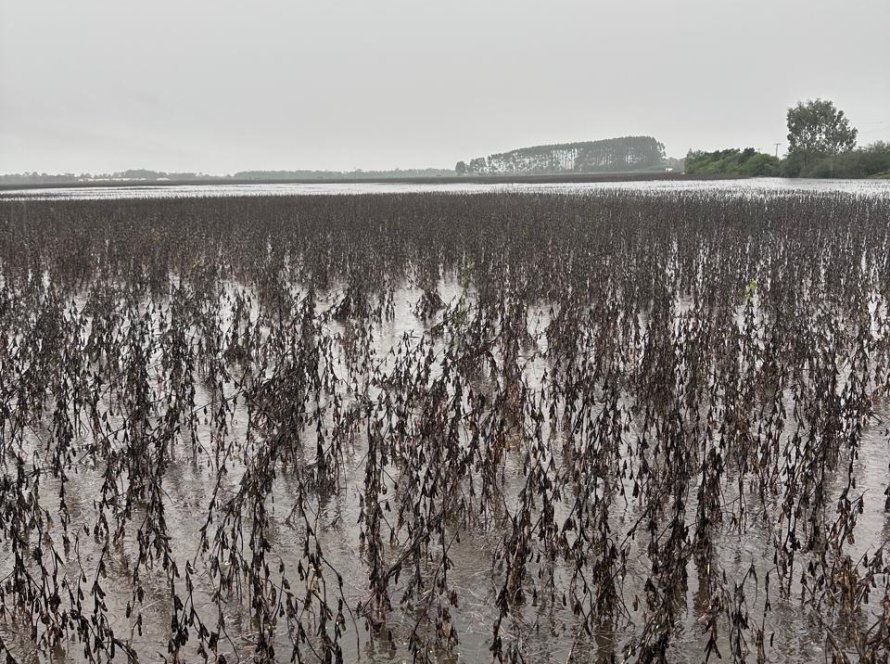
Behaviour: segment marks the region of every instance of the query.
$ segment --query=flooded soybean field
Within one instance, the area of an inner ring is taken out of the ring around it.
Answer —
[[[417,183],[373,181],[365,182],[315,182],[185,184],[141,183],[137,181],[103,186],[48,187],[0,190],[0,199],[15,200],[99,200],[114,199],[270,196],[435,193],[475,194],[482,193],[544,193],[578,195],[623,191],[637,195],[706,192],[732,197],[771,196],[776,194],[795,195],[832,194],[840,193],[874,197],[890,197],[890,184],[887,180],[791,179],[760,177],[762,178],[671,180],[673,179],[544,182],[506,182],[498,183],[474,181],[439,183]]]
[[[6,194],[0,200],[0,654],[10,662],[708,662],[887,662],[890,654],[890,197],[886,184],[780,186],[762,182],[736,185],[520,187],[411,191],[238,191],[181,195]]]

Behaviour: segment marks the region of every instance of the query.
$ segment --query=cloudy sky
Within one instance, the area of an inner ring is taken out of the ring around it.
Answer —
[[[106,172],[138,167],[223,173],[247,169],[450,167],[458,160],[528,145],[646,134],[663,141],[670,156],[684,156],[687,150],[753,146],[771,153],[785,138],[785,110],[798,99],[832,98],[860,131],[860,144],[890,137],[890,0],[547,0],[313,0],[151,0],[0,0],[0,172]]]

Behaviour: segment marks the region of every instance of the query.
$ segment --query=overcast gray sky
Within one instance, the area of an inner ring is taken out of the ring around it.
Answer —
[[[611,1],[361,0],[151,0],[0,0],[0,172],[105,172],[139,167],[223,173],[247,169],[450,167],[458,160],[529,145],[645,134],[664,141],[669,156],[684,156],[687,150],[753,146],[771,152],[785,137],[785,109],[801,98],[832,98],[860,131],[860,144],[890,138],[890,0],[615,0]]]

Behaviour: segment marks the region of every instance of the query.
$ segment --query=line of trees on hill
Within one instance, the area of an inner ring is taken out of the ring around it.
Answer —
[[[602,140],[527,147],[473,159],[468,162],[458,161],[455,170],[457,175],[564,174],[575,173],[599,173],[662,170],[665,162],[664,145],[651,136],[629,136]]]
[[[712,152],[690,151],[686,158],[686,173],[705,175],[774,176],[824,178],[890,178],[890,142],[879,141],[864,147],[856,148],[857,129],[852,126],[842,110],[837,109],[832,101],[818,99],[801,102],[788,110],[786,117],[789,148],[785,159],[757,151],[753,148],[720,150]]]

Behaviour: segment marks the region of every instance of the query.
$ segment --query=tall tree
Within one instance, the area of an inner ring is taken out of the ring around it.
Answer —
[[[831,100],[814,99],[801,102],[787,111],[787,118],[789,149],[789,157],[800,164],[801,170],[805,171],[813,160],[820,157],[829,157],[854,149],[858,131],[851,126],[843,111],[836,108]]]

